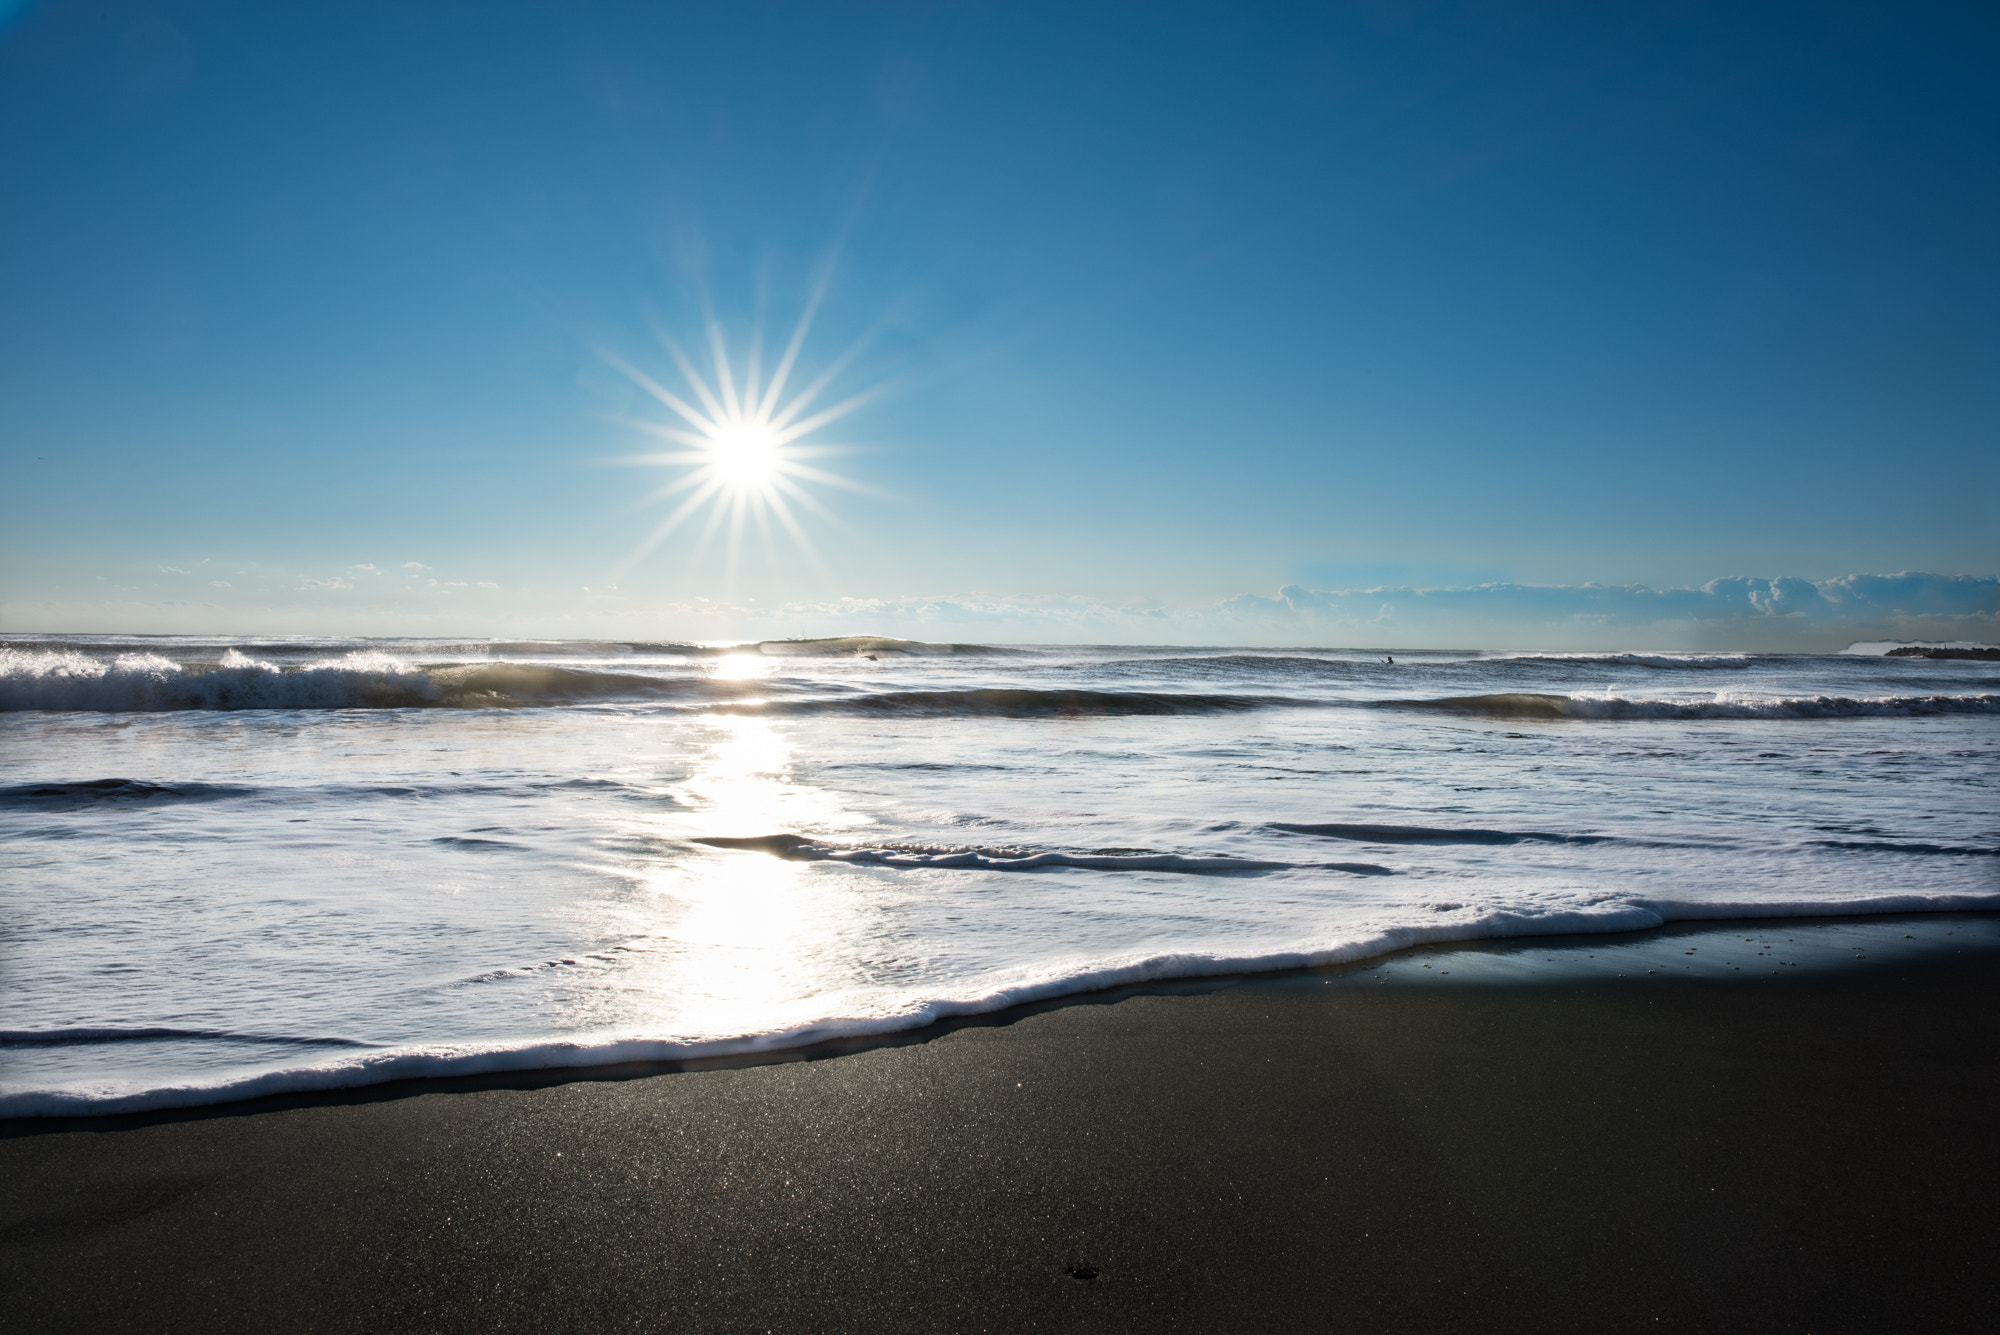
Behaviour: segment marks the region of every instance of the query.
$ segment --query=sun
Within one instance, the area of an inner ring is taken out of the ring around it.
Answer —
[[[767,425],[755,422],[727,424],[709,441],[710,469],[729,487],[761,490],[770,486],[780,472],[781,462],[780,446],[777,435]]]
[[[730,357],[718,324],[709,320],[709,372],[705,375],[675,342],[663,340],[687,387],[680,394],[607,351],[606,358],[674,416],[668,421],[627,420],[629,426],[679,447],[671,452],[633,456],[619,462],[643,467],[675,469],[677,475],[644,498],[642,505],[678,500],[619,568],[628,568],[684,524],[706,510],[705,544],[726,530],[730,562],[734,565],[746,525],[755,525],[768,546],[775,522],[805,554],[820,561],[800,522],[799,510],[839,523],[838,518],[811,492],[813,486],[871,490],[808,462],[852,448],[807,440],[812,433],[855,410],[881,391],[881,386],[814,410],[861,349],[858,345],[787,396],[818,301],[807,307],[775,367],[764,374],[761,340],[753,338],[740,370]]]

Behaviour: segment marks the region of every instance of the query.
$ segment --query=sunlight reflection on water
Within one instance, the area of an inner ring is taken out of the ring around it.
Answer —
[[[874,878],[819,874],[808,864],[720,849],[666,860],[648,878],[648,888],[666,920],[669,945],[640,987],[648,995],[644,1013],[629,1018],[641,1023],[671,1014],[675,1030],[691,1035],[723,1034],[810,1018],[822,994],[855,985],[846,949],[869,931],[868,899]],[[719,715],[703,721],[709,735],[679,793],[695,811],[679,823],[700,833],[752,835],[852,822],[831,793],[791,782],[792,749],[787,734],[767,719]]]
[[[758,680],[769,676],[777,664],[774,660],[759,653],[739,653],[726,655],[716,660],[712,676],[717,680]]]

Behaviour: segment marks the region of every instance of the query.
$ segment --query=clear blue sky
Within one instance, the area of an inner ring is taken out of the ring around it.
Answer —
[[[1188,638],[1240,594],[1491,583],[1698,585],[1723,576],[1831,578],[1912,570],[1979,577],[1945,614],[1994,620],[2000,505],[2000,12],[1992,4],[1220,4],[0,3],[0,559],[5,628],[679,635],[885,630],[952,632],[1007,607],[1012,638]],[[785,541],[746,545],[734,570],[698,521],[625,564],[665,510],[632,502],[676,471],[603,466],[651,445],[624,417],[669,420],[612,363],[678,379],[656,331],[699,344],[703,293],[739,352],[760,312],[782,337],[831,256],[833,273],[801,367],[811,373],[869,335],[831,391],[885,391],[813,439],[868,446],[823,463],[873,492],[813,489],[842,524],[807,518],[820,566]],[[1113,634],[1100,608],[1148,608],[1188,633]]]

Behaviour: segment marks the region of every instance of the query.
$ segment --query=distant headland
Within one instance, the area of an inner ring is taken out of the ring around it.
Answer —
[[[2000,647],[1992,646],[1962,647],[1943,647],[1916,645],[1907,645],[1887,650],[1887,656],[1929,659],[1956,659],[1990,661],[2000,661]]]

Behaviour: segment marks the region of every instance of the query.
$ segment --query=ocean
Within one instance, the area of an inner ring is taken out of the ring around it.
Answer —
[[[928,645],[865,638],[727,646],[628,642],[32,636],[0,636],[0,821],[6,869],[0,963],[0,1117],[130,1112],[430,1076],[672,1060],[784,1050],[1129,983],[1362,961],[1423,942],[1639,930],[1678,921],[2000,908],[2000,664],[1881,656]]]

